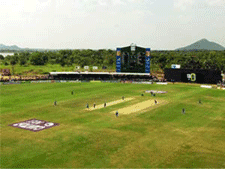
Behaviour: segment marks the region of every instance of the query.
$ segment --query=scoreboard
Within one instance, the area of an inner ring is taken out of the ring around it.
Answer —
[[[129,46],[121,48],[117,48],[116,65],[116,71],[119,72],[123,72],[140,73],[150,73],[150,58],[151,60],[150,52],[150,48],[145,48],[139,47],[133,44],[130,45],[132,46]]]

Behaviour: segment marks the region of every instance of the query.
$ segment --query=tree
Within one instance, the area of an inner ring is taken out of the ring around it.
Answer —
[[[43,65],[47,63],[48,59],[48,58],[45,53],[38,52],[34,52],[31,54],[30,61],[32,65]]]
[[[20,53],[19,54],[19,63],[21,66],[26,64],[28,62],[30,54],[28,53],[30,52],[22,52]]]
[[[0,55],[0,60],[4,60],[4,56],[2,55]]]

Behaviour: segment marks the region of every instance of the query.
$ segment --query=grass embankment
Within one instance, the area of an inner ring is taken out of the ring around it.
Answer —
[[[13,75],[29,75],[27,76],[35,75],[48,74],[50,72],[63,72],[76,71],[79,69],[76,69],[76,65],[71,66],[67,66],[63,67],[61,65],[57,64],[51,65],[53,64],[46,64],[48,65],[38,66],[31,65],[25,66],[17,65],[16,64],[13,69],[12,66],[10,65],[4,66],[6,65],[0,65],[0,69],[10,69],[11,74],[12,72],[15,74]],[[97,67],[100,69],[96,70],[92,70],[90,69],[87,71],[101,72],[107,72],[112,71],[110,72],[115,72],[115,68],[102,69],[101,67]],[[86,69],[81,68],[80,71],[86,71],[88,70],[84,70]],[[14,73],[13,70],[14,69]]]
[[[176,168],[180,167],[184,168],[188,167],[193,168],[225,168],[225,148],[225,108],[224,104],[225,100],[225,91],[210,89],[205,89],[195,86],[180,84],[163,86],[157,85],[121,84],[99,83],[56,83],[52,84],[27,84],[19,85],[1,86],[1,168],[55,168],[123,168],[127,167],[132,168],[164,168],[171,167]],[[61,125],[38,132],[33,132],[8,126],[10,124],[34,118],[57,123]],[[142,102],[151,99],[166,100],[167,104],[156,105],[156,107],[147,109],[136,113],[128,114],[119,114],[119,118],[110,112]],[[85,108],[87,101],[91,107],[95,101],[96,105],[120,99],[124,94],[125,98],[131,97],[135,99],[117,104],[104,108],[91,111],[87,111]],[[151,97],[150,94],[146,94],[142,97],[139,95],[144,91],[149,89],[169,91],[167,94],[156,94],[155,98]],[[185,116],[180,112],[183,107],[187,110]],[[53,102],[56,98],[58,105],[54,107]],[[202,104],[197,103],[201,97]],[[70,95],[73,89],[75,95]]]
[[[6,65],[0,64],[0,69],[10,69],[10,72],[15,74],[13,75],[25,75],[29,76],[36,75],[48,74],[50,72],[64,72],[77,71],[76,66],[78,65],[67,66],[63,67],[59,64],[49,64],[41,66],[28,65],[24,66],[18,65],[14,65],[14,69],[11,65],[4,66]],[[84,68],[79,69],[79,71],[83,71],[104,72],[116,72],[116,70],[115,66],[109,67],[106,68],[108,69],[102,69],[101,65],[100,67],[99,65],[97,70],[94,70],[90,68],[89,70],[85,70]],[[156,74],[157,73],[163,73],[163,70],[160,69],[158,65],[152,65],[151,67],[151,71],[155,76]]]

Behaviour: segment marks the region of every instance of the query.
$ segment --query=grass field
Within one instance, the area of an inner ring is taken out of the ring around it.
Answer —
[[[225,168],[225,91],[213,89],[204,89],[196,85],[180,84],[156,85],[97,83],[50,83],[43,84],[1,85],[1,168],[101,168],[148,168],[152,167],[157,168],[183,167],[196,168]],[[14,123],[34,118],[57,123],[60,125],[48,129],[37,132],[15,128],[7,125]],[[121,114],[117,117],[111,112],[135,105],[151,99],[155,99],[159,100],[159,104],[130,114]],[[91,107],[95,101],[97,105],[101,105],[105,102],[112,102],[116,100],[120,100],[122,96],[134,99],[91,111],[87,111],[85,108],[87,101]],[[155,98],[148,94],[141,95],[144,90],[159,90],[168,91],[168,94],[157,94]],[[181,113],[182,108],[186,108],[186,114]],[[52,106],[55,99],[57,100],[57,106]],[[201,97],[202,104],[197,103]],[[71,91],[74,91],[74,95],[71,95]]]
[[[14,66],[14,75],[28,75],[45,74],[49,74],[49,72],[61,72],[76,71],[76,65],[62,67],[61,65],[57,64],[49,64],[41,66],[40,64],[39,66],[35,65],[36,66],[32,65],[22,66],[17,64],[17,65]],[[107,72],[110,71],[115,71],[115,68],[101,69],[101,67],[97,67],[99,68],[98,70],[94,70],[95,72],[98,71],[102,72],[103,71]],[[10,65],[4,66],[6,65],[0,64],[0,69],[10,69],[10,72],[13,73],[12,68],[12,66]],[[80,71],[88,71],[83,68],[81,68]]]

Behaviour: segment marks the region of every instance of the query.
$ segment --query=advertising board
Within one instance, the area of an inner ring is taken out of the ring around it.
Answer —
[[[89,66],[84,66],[84,69],[87,69],[85,70],[89,69]]]

